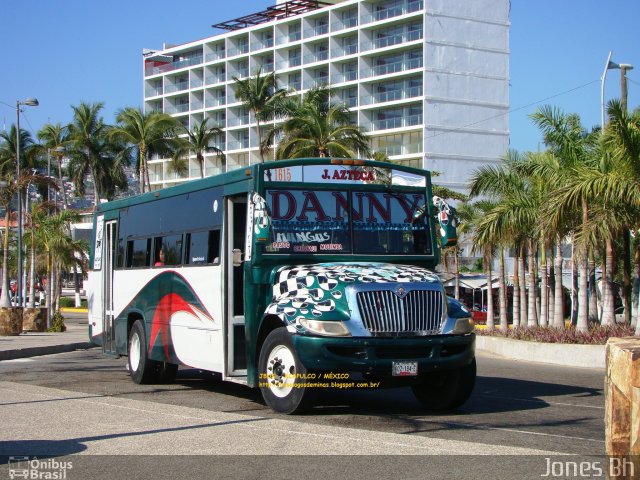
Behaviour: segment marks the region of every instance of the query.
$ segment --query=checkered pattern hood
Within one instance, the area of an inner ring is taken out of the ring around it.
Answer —
[[[352,285],[374,283],[412,283],[416,282],[441,284],[438,278],[432,271],[414,266],[396,265],[384,263],[322,263],[313,265],[283,266],[274,273],[273,294],[272,302],[267,309],[267,314],[274,314],[291,324],[299,315],[308,318],[328,319],[349,318],[349,309],[345,296],[345,287]]]

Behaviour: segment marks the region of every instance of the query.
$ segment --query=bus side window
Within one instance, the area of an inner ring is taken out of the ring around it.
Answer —
[[[127,247],[126,268],[137,268],[149,266],[151,254],[151,238],[147,239],[143,239],[131,240],[127,242]]]
[[[124,268],[132,268],[133,264],[133,263],[134,241],[131,240],[127,242],[126,247],[126,262],[124,266]]]
[[[220,254],[220,230],[213,230],[209,232],[209,237],[207,257],[207,263],[212,263],[217,264],[221,262],[219,258]]]
[[[169,266],[176,266],[182,264],[182,252],[183,238],[182,233],[178,235],[170,235],[165,237],[161,237],[162,245],[165,251],[165,257],[164,264]]]
[[[214,231],[206,231],[194,232],[186,234],[185,257],[185,264],[192,265],[201,265],[214,263],[219,254],[219,230]]]

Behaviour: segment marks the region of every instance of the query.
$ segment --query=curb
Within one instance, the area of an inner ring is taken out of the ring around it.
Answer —
[[[480,335],[476,335],[476,349],[510,359],[572,367],[606,369],[606,345],[583,345],[577,344],[543,343]]]
[[[45,346],[31,347],[16,349],[0,351],[0,361],[24,358],[68,352],[76,350],[84,350],[97,346],[89,342],[78,342],[66,344]]]
[[[88,309],[86,308],[63,307],[62,307],[60,310],[63,313],[88,313]]]

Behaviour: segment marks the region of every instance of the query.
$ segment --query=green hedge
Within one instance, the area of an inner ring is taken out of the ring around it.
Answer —
[[[75,298],[73,297],[61,297],[60,300],[60,308],[75,308]],[[81,308],[87,308],[87,300],[82,298],[81,303]]]

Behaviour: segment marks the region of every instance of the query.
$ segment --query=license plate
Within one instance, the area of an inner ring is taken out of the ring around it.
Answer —
[[[418,362],[392,362],[392,376],[418,376]]]

